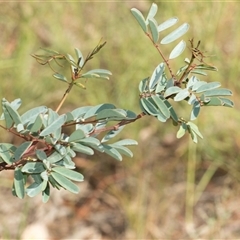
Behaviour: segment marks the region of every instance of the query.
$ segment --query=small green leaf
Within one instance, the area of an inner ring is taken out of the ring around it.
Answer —
[[[233,107],[234,105],[234,103],[230,100],[229,99],[220,97],[219,99],[222,101],[222,105],[228,107]]]
[[[181,101],[188,97],[190,94],[190,93],[187,88],[186,89],[182,89],[182,90],[178,92],[174,98],[174,101]]]
[[[28,162],[22,167],[21,171],[23,172],[30,173],[40,173],[44,171],[45,171],[45,169],[43,165],[43,163],[39,162]]]
[[[38,115],[34,122],[31,126],[30,132],[35,133],[39,131],[42,127],[43,124],[41,115]]]
[[[178,139],[184,136],[186,132],[187,128],[187,125],[184,123],[183,122],[180,126],[180,127],[177,133],[177,137]]]
[[[32,141],[27,141],[23,143],[16,149],[16,150],[14,154],[14,157],[15,161],[19,160],[30,147],[32,145]]]
[[[172,26],[178,22],[178,18],[174,17],[172,18],[171,18],[164,22],[158,26],[158,32],[164,31],[166,29]]]
[[[41,114],[45,114],[47,111],[48,110],[47,107],[43,106],[39,106],[41,107],[38,107],[31,109],[23,114],[21,117],[23,125],[24,124],[26,124],[30,122],[34,122],[37,117]]]
[[[179,93],[182,89],[181,88],[176,86],[172,86],[172,87],[167,88],[164,94],[164,98],[166,98],[172,95]]]
[[[55,167],[51,169],[53,170],[52,171],[56,172],[68,178],[69,179],[80,182],[84,180],[84,176],[81,174],[75,171],[68,169],[64,167]]]
[[[64,124],[66,119],[66,115],[65,114],[60,116],[59,117],[43,130],[39,135],[40,136],[45,136],[50,134],[54,132],[60,128],[61,128],[63,124]]]
[[[160,63],[155,69],[153,72],[151,77],[149,81],[149,87],[150,91],[153,91],[155,88],[157,84],[160,80],[164,72],[165,66],[165,64],[164,63]]]
[[[149,89],[147,88],[148,84],[149,77],[144,79],[139,83],[139,92],[142,93],[147,91]]]
[[[94,153],[94,151],[89,147],[82,145],[84,144],[76,143],[71,143],[71,149],[75,151],[90,155],[93,155]]]
[[[222,85],[218,82],[213,82],[205,84],[204,84],[198,88],[196,89],[196,93],[198,93],[205,92],[205,91],[214,89],[219,87]]]
[[[17,111],[7,102],[5,104],[6,109],[11,117],[13,121],[16,125],[21,124],[22,122],[21,118]]]
[[[165,103],[168,108],[170,112],[171,117],[173,121],[174,125],[178,125],[178,117],[175,111],[172,106],[169,102],[169,101],[165,99]]]
[[[51,175],[57,183],[67,190],[71,192],[76,194],[79,193],[79,189],[77,185],[76,185],[71,181],[67,178],[63,176],[63,175],[56,172],[51,172]]]
[[[200,106],[201,108],[200,102],[196,101],[195,101],[193,105],[193,108],[191,112],[190,120],[194,120],[198,117],[200,110]]]
[[[147,17],[146,20],[146,24],[150,23],[149,22],[149,19],[155,18],[153,17],[156,15],[158,8],[157,4],[153,3],[152,4]]]
[[[50,187],[48,182],[47,185],[45,189],[42,193],[42,202],[45,203],[49,200],[50,196]]]
[[[132,8],[131,11],[137,21],[145,33],[147,32],[147,26],[144,18],[142,14],[138,9],[134,8]]]
[[[150,115],[157,116],[159,112],[159,111],[156,106],[149,101],[149,99],[143,98],[140,99],[140,104],[142,107],[145,113],[149,114]]]
[[[150,30],[152,35],[152,39],[155,44],[158,40],[159,38],[159,33],[157,27],[157,21],[156,23],[155,19],[149,19],[148,22],[149,22]]]
[[[122,140],[121,140],[115,143],[115,144],[120,145],[138,145],[138,142],[134,140],[130,139],[124,139]]]
[[[79,67],[81,67],[81,69],[84,63],[84,58],[82,52],[77,48],[75,48],[75,52],[79,63]]]
[[[14,146],[11,144],[6,144],[2,143],[1,145],[0,143],[0,158],[2,158],[2,160],[8,164],[12,164],[13,158],[11,156],[10,152],[12,152],[12,150],[15,151],[15,146]]]
[[[111,118],[116,119],[114,118],[119,119],[125,119],[126,117],[126,112],[122,110],[123,111],[118,111],[121,109],[104,109],[99,112],[98,112],[96,116],[96,120],[107,119],[113,119]]]
[[[14,173],[14,189],[17,197],[21,198],[22,199],[24,198],[25,192],[24,187],[25,183],[25,179],[24,176],[21,171],[20,168],[16,167]]]
[[[33,183],[29,186],[26,188],[26,194],[30,197],[34,197],[41,192],[42,192],[42,182],[40,183],[35,182]]]
[[[162,39],[160,43],[163,44],[167,44],[172,42],[179,38],[187,32],[189,28],[189,24],[185,23],[183,24],[175,30]]]
[[[133,157],[133,153],[127,148],[121,145],[117,145],[116,143],[108,145],[111,146],[116,149],[117,149],[117,150],[119,153],[128,157]]]
[[[204,102],[204,106],[222,106],[223,103],[222,102],[220,99],[221,98],[216,97],[212,97],[208,102]]]
[[[186,45],[186,42],[182,40],[182,41],[179,42],[171,52],[169,56],[169,59],[173,59],[178,57],[185,49]]]
[[[166,118],[169,118],[170,117],[170,113],[168,107],[165,105],[163,97],[162,99],[161,96],[159,96],[153,95],[152,98],[155,103],[160,111],[161,111]]]
[[[84,132],[80,129],[79,129],[75,131],[70,135],[70,136],[68,140],[68,142],[77,142],[82,139],[86,137]]]
[[[59,80],[64,82],[68,82],[66,77],[59,73],[55,73],[54,75],[53,73],[53,77]]]
[[[189,122],[188,121],[187,125],[190,126],[191,130],[195,132],[200,138],[204,138],[203,137],[198,128],[197,125],[193,124],[195,123]]]
[[[221,89],[214,89],[205,91],[204,94],[206,97],[213,96],[230,96],[232,95],[232,91],[229,90],[224,88],[219,88]]]
[[[112,130],[107,133],[101,141],[102,143],[105,142],[109,141],[111,139],[117,135],[122,131],[125,126],[124,125],[120,127],[116,130]]]
[[[99,112],[105,109],[116,109],[116,107],[112,104],[106,103],[104,104],[100,104],[96,106],[90,108],[82,118],[85,119],[87,119],[94,116]]]
[[[120,153],[114,148],[108,145],[104,144],[102,144],[103,149],[105,153],[120,161],[122,161],[122,157]]]
[[[57,151],[53,152],[49,157],[48,155],[47,162],[51,163],[55,163],[61,160],[62,158],[63,160],[63,156],[59,153]],[[49,167],[47,166],[46,166],[47,168]]]
[[[81,118],[85,113],[86,115],[86,111],[87,112],[93,107],[89,106],[83,106],[85,107],[80,107],[73,110],[71,113],[73,116],[74,120]]]

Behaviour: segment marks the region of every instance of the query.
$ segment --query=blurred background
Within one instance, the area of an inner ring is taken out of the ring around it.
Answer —
[[[235,108],[203,108],[197,123],[204,137],[196,146],[187,135],[180,140],[176,139],[177,128],[170,123],[163,124],[154,119],[147,117],[127,126],[119,138],[133,138],[140,144],[131,148],[134,154],[134,158],[125,158],[121,163],[103,154],[97,153],[91,157],[82,155],[76,158],[77,169],[85,175],[85,181],[79,184],[81,191],[77,196],[64,191],[53,191],[50,201],[46,204],[41,203],[41,196],[30,199],[19,200],[11,195],[13,172],[0,172],[0,238],[5,239],[165,239],[194,238],[240,238],[240,212],[239,208],[240,194],[240,163],[239,154],[240,142],[239,113],[240,65],[239,59],[240,47],[240,5],[236,2],[197,1],[157,2],[159,9],[156,18],[160,23],[176,15],[179,19],[178,26],[187,21],[190,25],[190,30],[183,36],[186,41],[194,36],[195,41],[201,40],[201,48],[205,53],[207,62],[218,67],[219,71],[201,78],[201,80],[221,82],[223,88],[230,88],[234,93],[232,99],[235,103]],[[70,111],[77,107],[108,102],[139,113],[138,100],[138,82],[149,75],[162,60],[156,50],[138,25],[130,11],[131,7],[137,7],[146,16],[152,1],[114,1],[16,2],[0,2],[0,97],[12,101],[17,98],[22,98],[21,113],[40,104],[56,108],[66,89],[66,85],[52,77],[53,71],[47,66],[41,66],[30,56],[42,47],[73,55],[75,47],[79,48],[85,56],[95,47],[101,38],[108,43],[87,65],[86,70],[94,68],[105,68],[114,73],[110,80],[90,79],[85,83],[87,90],[75,88],[61,111]],[[174,61],[172,66],[177,70],[182,65],[185,57],[190,57],[190,52],[187,48],[182,55]],[[1,130],[0,141],[17,141]],[[184,116],[189,110],[187,106],[181,106],[178,111]],[[163,46],[162,50],[167,55],[174,45]]]

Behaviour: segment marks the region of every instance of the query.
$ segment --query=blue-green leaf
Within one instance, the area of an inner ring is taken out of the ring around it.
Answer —
[[[42,202],[45,203],[49,200],[50,196],[50,187],[48,182],[47,185],[45,189],[42,193]]]
[[[155,19],[150,19],[148,20],[149,24],[151,33],[153,42],[155,43],[157,42],[159,37],[159,33],[157,27],[157,21],[156,23]]]
[[[199,114],[201,105],[200,106],[200,102],[196,101],[195,101],[193,105],[193,107],[191,113],[190,120],[195,120]]]
[[[178,92],[174,98],[174,101],[179,101],[183,100],[189,96],[190,94],[190,93],[187,88],[186,89],[182,89],[182,90]]]
[[[33,124],[31,126],[30,131],[30,132],[34,133],[39,131],[42,127],[43,123],[41,115],[38,115],[35,120]],[[30,126],[28,126],[28,130],[29,128]]]
[[[205,91],[214,89],[219,87],[222,85],[218,82],[209,82],[211,83],[204,84],[198,88],[196,89],[196,93],[198,93],[205,92]]]
[[[104,144],[102,144],[102,146],[104,150],[105,153],[120,161],[122,161],[122,157],[120,153],[114,148],[108,145]]]
[[[116,107],[112,104],[106,103],[104,104],[100,104],[96,106],[90,108],[83,117],[85,119],[87,119],[94,116],[99,112],[105,109],[116,109]]]
[[[138,9],[134,8],[132,8],[131,11],[137,21],[145,33],[147,32],[147,26],[144,18],[142,14]]]
[[[21,118],[17,111],[7,102],[4,103],[6,104],[4,104],[6,108],[6,109],[11,117],[13,121],[16,125],[21,124],[22,122]]]
[[[222,105],[228,107],[233,107],[234,105],[233,101],[229,100],[230,99],[220,97],[219,99],[222,101]]]
[[[71,143],[71,149],[75,151],[90,155],[93,155],[94,153],[94,152],[91,148],[79,143],[73,143],[75,142]]]
[[[79,189],[78,186],[74,184],[74,183],[64,176],[63,175],[56,172],[51,172],[51,175],[57,183],[67,190],[73,193],[79,193]]]
[[[26,188],[26,194],[30,197],[34,197],[41,192],[42,192],[42,182],[40,183],[35,182],[33,183],[29,186]]]
[[[14,157],[15,161],[19,160],[29,148],[32,144],[32,141],[27,141],[23,143],[18,147],[17,148],[14,154]]]
[[[149,77],[144,79],[139,83],[139,92],[142,93],[147,91],[148,89],[148,83]]]
[[[205,91],[204,94],[206,97],[213,96],[230,96],[232,95],[232,91],[229,90],[224,88],[219,88],[221,89],[214,89]]]
[[[84,63],[84,58],[82,52],[77,48],[75,48],[75,52],[79,62],[79,67],[82,67]],[[79,60],[80,58],[80,62]]]
[[[166,29],[172,26],[178,22],[178,18],[174,17],[172,18],[171,18],[167,20],[158,26],[158,32],[164,31]]]
[[[73,115],[74,119],[75,120],[82,117],[87,112],[93,107],[91,106],[83,106],[85,107],[80,107],[73,110],[71,113]]]
[[[172,86],[172,87],[167,88],[164,94],[164,98],[166,98],[172,95],[179,93],[182,89],[180,87],[176,86]]]
[[[118,141],[115,143],[114,144],[120,145],[124,146],[122,145],[138,145],[138,142],[132,139],[125,139]]]
[[[79,129],[75,131],[70,135],[70,136],[68,140],[68,142],[77,142],[82,139],[86,137],[84,132],[80,129]]]
[[[1,145],[0,143],[0,158],[2,158],[2,160],[8,164],[12,164],[13,163],[13,159],[11,154],[10,153],[10,152],[14,152],[16,149],[16,147],[14,145],[6,143],[2,143]]]
[[[187,130],[187,125],[184,123],[183,122],[180,126],[180,127],[177,133],[177,138],[180,138],[184,136]]]
[[[59,80],[64,82],[68,82],[66,77],[59,73],[55,73],[54,75],[53,73],[53,77]]]
[[[181,40],[174,48],[171,52],[169,56],[169,59],[173,59],[178,57],[185,49],[186,45],[186,42],[183,40]]]
[[[26,124],[30,122],[34,122],[37,117],[41,114],[45,114],[47,111],[48,110],[47,107],[43,106],[39,106],[41,107],[37,107],[30,110],[26,112],[21,116],[22,122],[24,124]]]
[[[126,126],[122,125],[124,126],[120,126],[117,130],[112,130],[107,133],[101,141],[102,143],[105,142],[106,142],[114,137],[122,131],[122,129]]]
[[[43,130],[39,135],[41,136],[45,136],[50,134],[54,132],[60,128],[61,128],[63,124],[64,124],[66,119],[66,115],[65,114],[60,116],[59,117]]]
[[[149,81],[149,87],[150,91],[153,91],[155,88],[158,82],[158,80],[159,82],[164,72],[165,66],[165,64],[164,63],[160,63],[155,69],[153,72],[151,77]]]
[[[64,167],[55,167],[51,169],[53,170],[52,171],[56,172],[68,178],[69,179],[76,181],[79,181],[80,182],[84,180],[84,176],[81,174],[75,171],[68,169]]]
[[[203,137],[198,128],[197,125],[193,124],[195,123],[189,122],[188,121],[187,125],[190,126],[191,130],[195,132],[200,138],[204,138]]]
[[[113,144],[108,145],[111,146],[116,149],[117,149],[117,151],[121,154],[126,155],[128,157],[133,157],[133,153],[127,148],[121,145],[119,145],[115,143]]]
[[[107,119],[125,119],[126,117],[126,112],[124,110],[120,109],[104,109],[97,113],[96,118],[96,120]]]
[[[169,118],[170,117],[170,113],[168,108],[165,104],[164,102],[164,98],[163,98],[160,96],[153,95],[152,98],[155,103],[160,111],[161,111],[166,118]]]
[[[23,172],[30,173],[40,173],[44,171],[45,171],[45,169],[43,165],[43,163],[39,162],[28,162],[22,167],[21,171]]]
[[[153,3],[152,4],[147,17],[146,20],[146,24],[148,24],[149,20],[150,19],[154,18],[155,14],[156,15],[158,8],[157,4]]]
[[[22,199],[24,198],[25,192],[24,188],[25,182],[25,178],[23,174],[20,169],[21,168],[16,167],[14,173],[14,189],[17,197],[21,198]]]
[[[149,99],[143,98],[141,98],[140,101],[140,103],[145,112],[150,115],[157,116],[159,112],[159,111],[156,106],[149,101]]]
[[[187,32],[189,28],[189,24],[185,23],[183,24],[175,30],[162,39],[160,43],[163,44],[167,44],[172,42],[179,38]]]

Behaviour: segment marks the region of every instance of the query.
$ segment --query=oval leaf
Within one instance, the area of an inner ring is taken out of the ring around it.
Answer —
[[[147,25],[149,23],[148,20],[154,18],[155,14],[156,15],[158,8],[157,4],[153,3],[152,4],[147,17],[146,20]]]
[[[84,180],[84,176],[81,174],[75,171],[68,169],[64,167],[55,167],[51,169],[53,170],[52,171],[56,172],[68,178],[69,179],[76,181],[79,181],[80,182]]]
[[[167,88],[164,94],[164,98],[165,98],[178,93],[182,90],[180,87],[175,86]]]
[[[183,24],[175,30],[162,39],[160,43],[163,44],[167,44],[172,42],[179,38],[187,32],[189,28],[189,24],[185,23]]]
[[[137,21],[145,33],[147,32],[147,26],[144,18],[142,14],[138,9],[134,8],[132,8],[131,11]]]
[[[178,22],[178,18],[174,17],[172,18],[171,18],[164,22],[158,26],[158,32],[160,32],[172,26]]]
[[[186,45],[185,41],[181,40],[183,41],[180,41],[176,47],[172,50],[169,56],[169,59],[173,59],[179,56],[184,50],[186,46]]]
[[[47,127],[38,135],[43,136],[45,136],[50,134],[54,132],[60,128],[62,127],[62,126],[65,122],[66,118],[67,118],[65,114],[60,116]]]
[[[188,89],[183,89],[178,93],[177,94],[174,98],[174,101],[179,101],[183,100],[189,96],[190,95],[190,91],[189,93]]]
[[[64,82],[67,82],[67,78],[61,74],[57,73],[53,74],[53,77]]]
[[[60,174],[56,172],[51,172],[51,175],[57,183],[67,190],[73,193],[79,193],[79,189],[77,185],[76,185],[71,181],[67,178]]]
[[[159,37],[159,33],[157,27],[157,22],[153,19],[149,19],[148,22],[149,22],[150,30],[152,35],[152,39],[155,44],[157,42]]]
[[[205,91],[214,89],[219,87],[222,85],[218,82],[213,82],[205,84],[204,84],[198,88],[197,87],[196,93],[198,93],[205,92]]]
[[[170,117],[170,113],[168,108],[165,104],[163,99],[159,96],[159,97],[155,95],[153,95],[152,98],[155,103],[160,111],[163,113],[166,118],[169,118]]]
[[[165,67],[164,63],[160,63],[155,69],[153,72],[151,77],[149,81],[149,87],[150,91],[153,91],[158,82],[161,78],[162,74],[163,75]]]
[[[17,166],[14,172],[14,189],[17,197],[21,198],[22,199],[24,198],[25,192],[24,188],[25,182],[24,176],[21,171]]]

